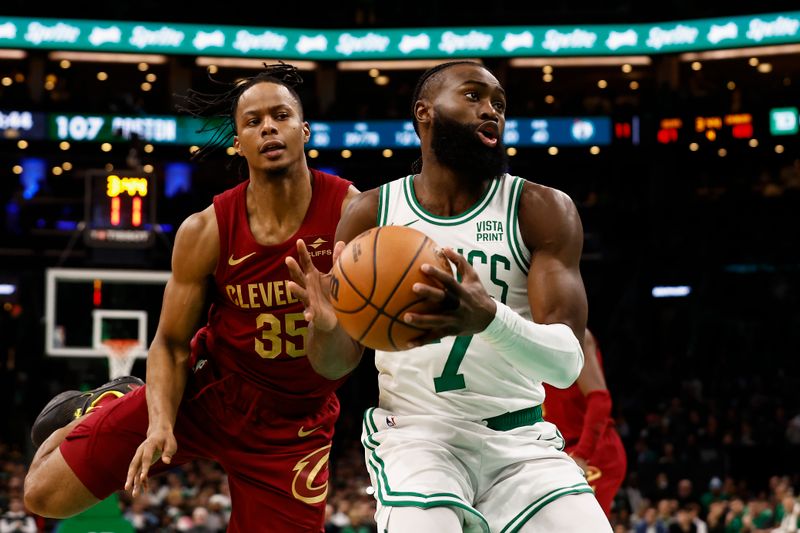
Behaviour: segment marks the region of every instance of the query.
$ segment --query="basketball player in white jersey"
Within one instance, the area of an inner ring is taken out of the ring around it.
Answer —
[[[486,532],[589,533],[612,531],[581,470],[563,450],[564,440],[554,425],[542,420],[543,381],[564,389],[576,380],[584,363],[581,342],[587,319],[587,301],[579,270],[583,233],[574,203],[561,192],[507,174],[503,137],[506,94],[496,78],[480,64],[461,61],[440,65],[422,75],[414,94],[413,115],[423,151],[420,171],[357,196],[339,223],[336,239],[346,242],[375,225],[404,225],[418,229],[438,243],[457,270],[457,279],[432,265],[422,265],[422,271],[441,282],[447,290],[416,283],[415,292],[446,307],[439,315],[405,314],[402,319],[426,332],[403,352],[376,352],[380,391],[379,406],[365,412],[362,440],[378,507],[376,515],[380,532],[403,533],[478,531]],[[295,282],[290,288],[306,305],[306,318],[310,321],[309,360],[316,371],[333,380],[351,371],[359,362],[363,348],[343,332],[326,297],[330,278],[314,269],[302,240],[298,242],[300,264],[288,260]]]

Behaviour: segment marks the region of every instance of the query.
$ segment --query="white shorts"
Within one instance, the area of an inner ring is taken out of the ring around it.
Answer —
[[[411,506],[422,508],[449,506],[460,516],[465,532],[504,533],[517,531],[522,525],[548,503],[565,495],[592,492],[581,470],[571,458],[563,452],[564,441],[554,424],[542,422],[505,431],[496,431],[476,422],[430,415],[410,415],[398,416],[377,407],[365,411],[362,438],[366,462],[377,501],[376,519],[379,531],[385,531],[392,507]]]

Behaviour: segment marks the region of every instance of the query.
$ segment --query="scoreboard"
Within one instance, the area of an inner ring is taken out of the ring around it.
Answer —
[[[86,173],[86,205],[84,239],[88,246],[122,248],[143,248],[151,246],[154,240],[153,224],[155,223],[155,177],[138,171],[117,170],[110,172],[94,170]]]
[[[730,114],[706,115],[682,118],[678,117],[667,117],[659,120],[656,135],[657,142],[661,144],[670,144],[688,140],[714,142],[718,140],[725,141],[736,139],[750,139],[754,137],[754,116],[749,113],[734,113]]]

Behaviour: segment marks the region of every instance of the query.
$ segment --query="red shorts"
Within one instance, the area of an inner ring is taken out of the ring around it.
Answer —
[[[609,516],[612,502],[626,475],[627,457],[621,439],[615,429],[609,427],[599,439],[593,455],[588,461],[587,481],[594,491],[597,499],[607,516]],[[565,452],[570,453],[574,449],[568,448]]]
[[[193,459],[202,458],[218,461],[227,473],[232,502],[229,532],[321,532],[324,526],[325,504],[328,488],[328,461],[334,424],[339,414],[339,401],[333,393],[308,416],[280,415],[275,411],[286,412],[266,397],[265,392],[234,374],[221,375],[208,363],[188,377],[186,391],[179,409],[174,432],[179,448],[170,466],[159,461],[151,467],[150,474],[157,475]],[[145,438],[148,425],[148,414],[144,386],[106,405],[76,426],[61,444],[60,450],[67,463],[87,488],[100,500],[123,488],[129,464],[137,448]]]

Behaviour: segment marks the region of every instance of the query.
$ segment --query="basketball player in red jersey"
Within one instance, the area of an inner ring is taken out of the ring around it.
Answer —
[[[171,277],[165,289],[161,319],[147,359],[147,384],[109,402],[52,433],[39,448],[25,482],[25,500],[30,511],[54,518],[74,515],[123,487],[137,493],[146,490],[148,477],[198,457],[216,460],[227,471],[233,505],[228,532],[322,532],[328,481],[328,457],[339,404],[334,391],[343,380],[327,380],[314,372],[306,359],[307,327],[302,304],[286,289],[290,276],[284,261],[297,252],[295,242],[301,238],[310,244],[313,263],[326,272],[332,265],[335,228],[344,209],[358,191],[346,180],[308,168],[303,147],[311,135],[294,85],[302,81],[293,66],[283,64],[268,66],[264,71],[216,96],[189,92],[186,109],[199,117],[229,113],[235,149],[248,162],[249,180],[215,197],[212,206],[185,219],[176,236]],[[197,332],[210,277],[213,281],[208,323]],[[219,129],[207,148],[219,147],[231,137]]]
[[[611,417],[611,399],[603,374],[601,353],[592,333],[587,329],[583,341],[584,366],[576,382],[567,389],[558,389],[545,383],[546,395],[544,406],[544,417],[558,427],[566,441],[566,451],[584,471],[588,482],[594,490],[597,499],[608,517],[612,502],[626,474],[627,459],[623,445]]]

